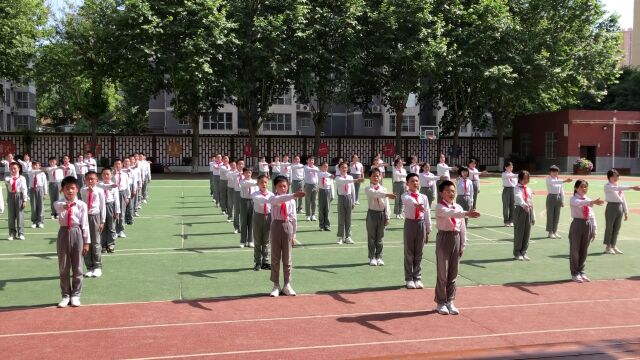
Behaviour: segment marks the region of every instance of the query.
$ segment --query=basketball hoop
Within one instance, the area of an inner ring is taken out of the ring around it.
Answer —
[[[430,141],[436,140],[436,136],[432,134],[430,134],[426,136],[426,139]]]

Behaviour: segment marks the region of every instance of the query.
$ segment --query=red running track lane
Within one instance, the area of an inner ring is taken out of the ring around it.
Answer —
[[[432,354],[499,348],[519,348],[533,345],[565,343],[587,343],[640,338],[640,281],[634,280],[596,281],[588,284],[565,283],[459,288],[457,305],[463,312],[458,316],[442,316],[433,313],[433,289],[345,293],[273,298],[268,297],[111,305],[98,305],[64,309],[46,308],[0,311],[0,350],[3,359],[58,359],[73,356],[73,350],[82,358],[91,354],[91,359],[191,358],[241,359],[251,357],[263,359],[309,359],[330,358],[334,359]]]

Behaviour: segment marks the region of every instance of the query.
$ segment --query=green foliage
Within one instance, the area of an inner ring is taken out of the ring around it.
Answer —
[[[31,76],[30,66],[35,56],[37,43],[46,33],[45,25],[47,21],[48,11],[43,0],[2,0],[0,4],[0,79],[20,80]]]
[[[606,90],[606,95],[600,100],[589,94],[584,94],[581,103],[581,109],[602,110],[615,110],[640,111],[640,68],[625,67],[622,71],[616,83],[610,85]]]

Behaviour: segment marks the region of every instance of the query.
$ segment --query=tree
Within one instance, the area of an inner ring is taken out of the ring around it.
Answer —
[[[256,137],[262,124],[270,118],[269,110],[275,97],[289,91],[293,74],[296,53],[294,42],[298,31],[302,31],[303,8],[301,0],[242,0],[229,2],[229,20],[235,24],[233,34],[235,39],[231,53],[226,56],[231,62],[230,72],[232,79],[229,84],[228,91],[232,101],[238,108],[239,114],[247,123],[254,156],[257,156]]]
[[[363,2],[359,0],[319,0],[307,3],[304,13],[304,30],[298,33],[296,47],[298,55],[295,67],[295,85],[298,101],[309,104],[315,129],[315,140],[313,154],[318,155],[321,134],[328,115],[328,107],[333,103],[347,103],[347,90],[349,75],[349,65],[357,55],[357,49],[355,42],[356,35],[359,30],[356,16],[362,10]]]
[[[605,89],[606,95],[601,99],[597,99],[587,93],[582,96],[580,108],[592,110],[615,110],[640,111],[640,69],[631,67],[624,67],[616,83],[612,84]]]
[[[46,30],[45,26],[48,16],[48,10],[45,6],[43,0],[13,0],[0,2],[0,47],[0,79],[20,80],[30,76],[30,64],[34,61],[37,43],[45,34]]]
[[[441,40],[442,24],[433,10],[433,0],[367,0],[363,12],[357,17],[362,30],[356,40],[360,47],[354,61],[350,84],[355,102],[364,107],[371,102],[372,96],[379,95],[383,104],[395,112],[396,147],[399,151],[401,144],[402,124],[408,96],[412,93],[418,93],[420,81],[434,69],[436,55],[444,53],[445,48]]]

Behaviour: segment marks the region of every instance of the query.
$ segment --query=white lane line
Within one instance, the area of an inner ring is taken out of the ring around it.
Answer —
[[[327,319],[345,317],[367,316],[378,315],[423,313],[425,309],[407,310],[349,313],[316,315],[310,315],[290,317],[282,317],[260,318],[228,320],[175,323],[154,324],[142,325],[119,326],[100,328],[95,328],[68,330],[63,330],[23,333],[18,333],[0,334],[0,338],[7,338],[37,336],[50,335],[60,335],[84,333],[145,329],[216,325],[250,323],[273,322],[318,319]],[[536,303],[514,304],[461,307],[460,309],[465,311],[478,310],[484,310],[533,307],[598,303],[633,302],[640,301],[640,298],[635,298],[613,299],[600,299],[548,302]]]

